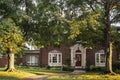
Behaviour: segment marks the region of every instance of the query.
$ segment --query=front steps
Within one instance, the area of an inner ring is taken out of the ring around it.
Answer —
[[[77,68],[75,67],[74,71],[71,73],[86,73],[86,70],[82,68]]]

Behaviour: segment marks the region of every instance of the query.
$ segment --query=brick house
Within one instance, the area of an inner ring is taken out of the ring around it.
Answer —
[[[73,67],[85,69],[86,66],[94,65],[95,66],[104,67],[105,65],[105,53],[103,49],[104,48],[102,48],[86,49],[86,48],[79,44],[74,44],[76,45],[62,45],[59,47],[50,47],[52,46],[38,50],[25,51],[24,53],[25,55],[23,61],[25,62],[22,64],[29,66],[56,66],[69,65]],[[113,62],[117,60],[118,60],[118,54],[114,52],[113,53]]]
[[[97,48],[99,47],[92,49],[87,49],[81,45],[80,44],[76,44],[72,45],[66,44],[68,45],[62,45],[58,47],[48,46],[50,47],[39,49],[41,50],[28,50],[24,51],[24,56],[21,58],[16,58],[15,60],[15,64],[19,65],[21,63],[26,66],[44,66],[42,67],[47,66],[58,66],[67,65],[77,68],[85,69],[87,65],[88,66],[92,65],[102,67],[106,66],[105,65],[105,53],[103,49],[104,48]],[[7,65],[7,58],[5,57],[0,57],[0,65],[1,67],[5,66],[6,63]],[[115,52],[113,52],[113,62],[119,59],[119,57],[117,53]]]

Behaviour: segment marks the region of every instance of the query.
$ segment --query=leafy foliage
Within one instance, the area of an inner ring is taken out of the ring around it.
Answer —
[[[25,32],[26,37],[27,35],[27,39],[28,39],[32,38],[34,42],[38,45],[45,45],[43,46],[52,45],[59,45],[59,44],[64,42],[67,38],[67,34],[69,30],[68,25],[65,20],[65,19],[61,17],[60,10],[60,6],[58,6],[58,2],[59,3],[57,0],[53,1],[49,0],[48,1],[42,0],[37,0],[37,1],[36,5],[31,4],[32,5],[34,6],[31,9],[31,6],[27,6],[26,9],[26,14],[30,16],[30,18],[25,22],[26,23],[22,25],[24,26],[23,28]],[[30,3],[31,2],[27,2],[26,4],[30,4]]]
[[[15,24],[11,18],[5,18],[7,19],[3,19],[0,24],[0,33],[1,31],[0,39],[0,49],[5,52],[9,49],[12,49],[12,53],[17,53],[21,48],[19,47],[23,45],[23,36],[21,32],[17,26]]]

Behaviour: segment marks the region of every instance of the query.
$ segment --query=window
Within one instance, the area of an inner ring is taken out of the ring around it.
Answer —
[[[53,63],[57,63],[57,54],[53,54],[52,60],[53,58]]]
[[[59,53],[59,61],[58,61],[60,64],[61,60],[61,55]]]
[[[98,66],[102,66],[100,67],[105,66],[105,57],[104,50],[100,50],[99,52],[95,53],[95,65]]]
[[[36,66],[38,66],[38,55],[28,55],[27,58],[27,62],[26,60],[27,65]]]
[[[105,54],[100,54],[100,63],[105,63]]]
[[[52,62],[51,57],[51,53],[49,57],[50,63]]]
[[[48,55],[48,65],[51,66],[62,66],[62,53],[60,51],[56,50],[53,50],[49,52]]]

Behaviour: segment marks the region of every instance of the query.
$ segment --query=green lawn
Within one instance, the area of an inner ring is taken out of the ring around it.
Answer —
[[[83,74],[69,74],[63,75],[59,76],[61,75],[57,76],[52,76],[45,79],[46,80],[120,80],[120,75],[106,75],[108,74],[105,75],[97,73],[85,73]]]
[[[0,80],[19,80],[26,77],[31,76],[35,76],[37,75],[27,72],[23,71],[9,72],[0,71]]]
[[[7,72],[3,70],[5,69],[0,69],[0,80],[19,80],[26,77],[31,76],[37,76],[35,74],[22,70],[18,70],[14,72]]]
[[[59,69],[57,69],[53,68],[49,70],[45,68],[33,67],[17,67],[17,71],[15,72],[5,72],[4,69],[6,68],[0,68],[0,80],[19,80],[23,78],[25,78],[31,76],[38,76],[48,74],[58,73],[62,72],[64,72]]]
[[[70,72],[68,73],[61,71],[60,69],[54,68],[49,69],[36,67],[17,67],[17,71],[15,72],[8,72],[2,71],[6,68],[0,68],[0,80],[21,80],[23,78],[30,77],[28,76],[32,76],[36,77],[34,76],[39,76],[47,74],[60,73],[65,73],[65,75],[53,76],[49,76],[51,77],[46,78],[46,80],[120,80],[120,75],[106,75],[100,74],[96,72],[97,73],[89,72],[82,74],[71,74]]]

